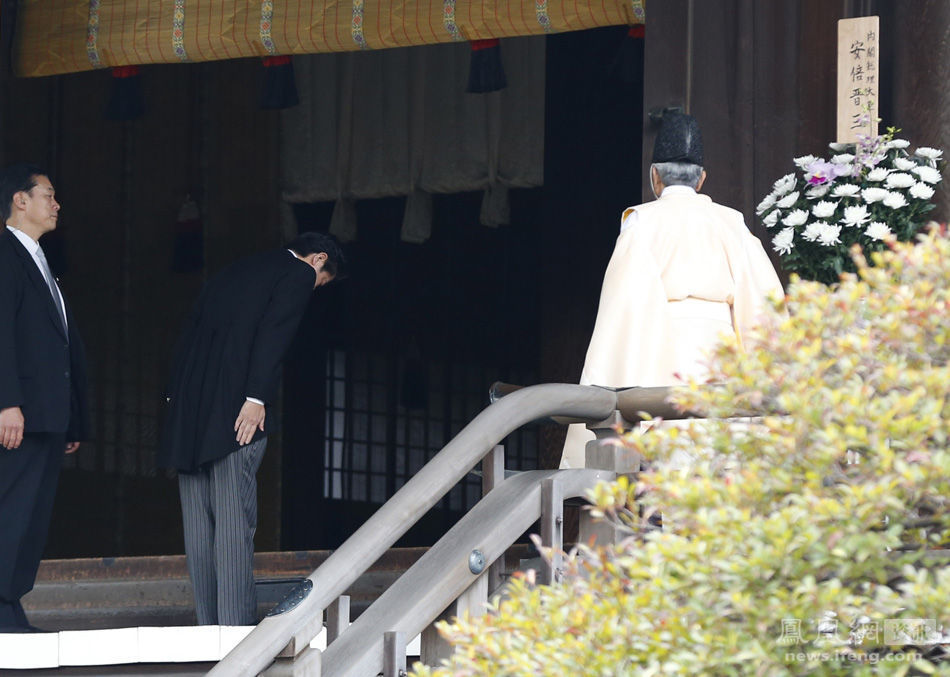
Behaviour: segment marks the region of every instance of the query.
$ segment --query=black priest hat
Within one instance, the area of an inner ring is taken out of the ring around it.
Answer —
[[[695,118],[688,114],[670,111],[664,115],[655,140],[652,163],[677,162],[688,163],[703,166],[703,145],[702,138],[698,123]]]

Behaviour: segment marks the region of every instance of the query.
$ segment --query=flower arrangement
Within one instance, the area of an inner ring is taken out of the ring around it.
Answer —
[[[833,154],[828,161],[810,154],[793,160],[799,172],[786,175],[775,182],[771,191],[757,206],[756,211],[765,226],[772,231],[772,247],[780,255],[783,267],[803,278],[831,284],[839,281],[841,273],[856,271],[849,249],[858,243],[866,253],[882,250],[889,240],[909,241],[925,223],[924,215],[933,208],[934,185],[942,180],[943,151],[923,146],[909,153],[909,141],[895,137],[897,129],[889,127],[885,135],[860,138],[857,144],[828,144]]]

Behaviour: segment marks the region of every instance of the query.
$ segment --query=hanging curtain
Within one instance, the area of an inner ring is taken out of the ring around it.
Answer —
[[[543,182],[545,45],[543,36],[502,40],[508,88],[489,94],[465,93],[470,51],[464,43],[372,52],[296,57],[301,104],[281,113],[281,154],[282,196],[288,202],[338,201],[331,221],[333,232],[347,240],[356,235],[352,200],[404,195],[408,197],[402,237],[415,243],[428,237],[431,215],[430,194],[486,190],[480,221],[491,226],[507,222],[507,188],[540,186]]]

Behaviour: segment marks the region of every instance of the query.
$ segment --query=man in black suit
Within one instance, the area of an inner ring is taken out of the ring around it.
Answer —
[[[253,575],[253,538],[256,527],[256,474],[266,446],[266,434],[274,430],[274,419],[266,414],[276,398],[281,364],[313,290],[340,276],[344,257],[333,236],[306,232],[283,249],[259,254],[233,264],[208,281],[184,327],[172,368],[159,464],[178,469],[187,561],[194,592],[199,624],[246,625],[257,623]]]
[[[88,409],[85,392],[85,364],[83,347],[72,316],[47,263],[39,238],[56,228],[60,208],[46,172],[31,165],[17,165],[5,169],[0,180],[0,208],[6,226],[0,230],[0,632],[27,632],[36,630],[28,623],[19,599],[32,589],[48,532],[57,481],[64,453],[74,453],[84,436]]]

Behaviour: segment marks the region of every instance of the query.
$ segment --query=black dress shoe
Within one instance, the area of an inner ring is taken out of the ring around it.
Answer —
[[[29,627],[30,624],[20,601],[18,600],[11,604],[14,616],[14,624],[20,626]]]

